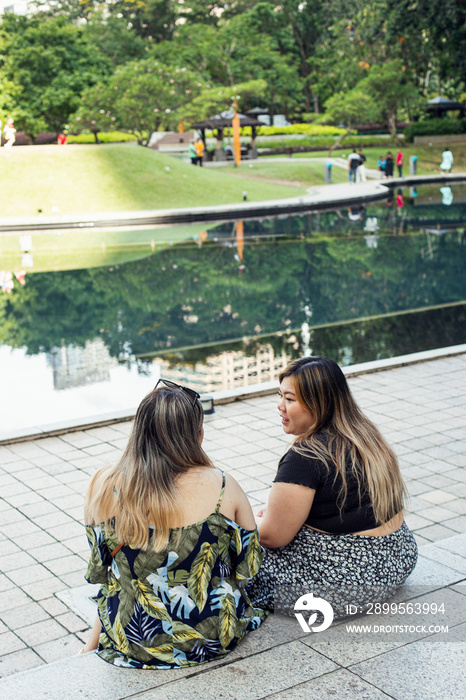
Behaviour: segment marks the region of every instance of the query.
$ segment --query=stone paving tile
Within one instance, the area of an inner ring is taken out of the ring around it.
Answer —
[[[420,495],[419,499],[438,505],[454,500],[455,497],[451,494],[440,490],[433,490],[435,491],[426,492]]]
[[[29,598],[35,601],[39,602],[47,598],[66,587],[58,577],[48,576],[50,577],[40,581],[22,585],[22,589]]]
[[[448,502],[448,506],[449,510],[453,511],[461,515],[466,515],[466,499],[455,498],[455,500]]]
[[[1,541],[0,542],[0,559],[3,559],[4,556],[15,553],[23,551],[14,543],[10,540],[6,539]]]
[[[84,575],[87,566],[87,562],[86,565],[79,571],[73,572],[66,574],[61,574],[60,579],[63,583],[62,588],[73,588],[81,586],[85,584]]]
[[[9,572],[16,569],[25,569],[26,567],[34,565],[36,563],[34,559],[28,554],[21,550],[19,552],[15,552],[11,554],[7,555],[2,558],[2,568],[3,572]]]
[[[92,435],[88,432],[82,431],[76,431],[78,432],[69,433],[65,435],[61,436],[61,439],[67,443],[79,449],[87,448],[98,445],[100,442],[100,440]]]
[[[51,598],[46,598],[40,601],[40,606],[50,615],[56,618],[64,613],[68,612],[68,608],[56,597],[49,597]]]
[[[446,523],[449,529],[455,530],[456,532],[461,533],[466,531],[466,515],[462,515],[455,518],[449,519]]]
[[[84,631],[88,629],[87,623],[81,618],[71,612],[66,612],[66,613],[59,615],[55,617],[55,621],[64,627],[70,632],[75,633],[73,632]]]
[[[82,571],[84,566],[87,566],[87,562],[77,555],[74,554],[52,560],[47,562],[47,568],[55,575],[60,577],[64,574],[71,573],[77,571]]]
[[[0,613],[0,619],[13,631],[31,624],[48,619],[50,616],[41,606],[36,603],[30,603],[20,607],[7,610]]]
[[[41,665],[45,662],[31,649],[27,648],[20,651],[0,656],[0,679]]]
[[[427,527],[422,527],[416,530],[416,534],[421,536],[426,539],[432,542],[443,539],[447,538],[456,534],[456,531],[445,526],[439,524],[435,524]]]
[[[52,619],[38,622],[16,631],[17,636],[30,647],[39,645],[53,640],[66,635],[67,633],[65,628]]]
[[[35,563],[32,565],[26,565],[23,567],[13,570],[8,573],[9,578],[17,585],[21,585],[24,589],[29,584],[39,582],[50,577],[50,571],[41,564]]]
[[[63,658],[67,658],[75,654],[78,654],[83,646],[83,643],[73,634],[67,634],[67,635],[51,641],[36,645],[34,649],[39,656],[47,663],[53,662]]]

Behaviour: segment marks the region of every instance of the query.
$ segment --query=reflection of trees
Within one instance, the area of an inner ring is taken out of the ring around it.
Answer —
[[[316,329],[312,333],[311,347],[314,353],[323,354],[343,364],[345,359],[345,349],[349,350],[351,357],[350,362],[364,362],[376,359],[403,355],[419,351],[419,338],[422,338],[422,346],[424,350],[461,344],[465,342],[466,315],[466,303],[461,306],[423,311],[422,313],[404,314],[388,318],[381,318],[347,325]]]
[[[425,236],[397,237],[380,237],[377,249],[368,249],[362,236],[323,238],[309,237],[309,229],[316,230],[307,217],[297,217],[288,224],[294,235],[302,231],[303,239],[251,240],[252,229],[245,223],[245,273],[239,276],[233,248],[223,244],[220,229],[217,244],[208,243],[202,247],[180,245],[165,249],[147,258],[109,269],[105,268],[29,275],[25,285],[3,299],[0,305],[0,341],[15,347],[25,346],[31,354],[65,344],[83,345],[86,341],[101,336],[112,356],[122,358],[216,342],[299,327],[306,318],[302,308],[308,304],[312,310],[311,325],[315,325],[372,316],[465,299],[465,248],[453,232],[434,239],[432,257],[424,256]],[[265,221],[249,223],[261,226],[261,232],[273,234],[275,224]]]

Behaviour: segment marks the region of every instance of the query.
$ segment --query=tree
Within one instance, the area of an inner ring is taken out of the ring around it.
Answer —
[[[34,138],[39,130],[48,129],[58,133],[68,121],[70,115],[79,105],[81,94],[86,87],[95,83],[109,72],[109,65],[106,59],[87,37],[83,29],[67,23],[63,17],[46,19],[36,16],[30,18],[7,14],[2,21],[0,39],[0,80],[7,80],[14,86],[16,105],[17,127],[22,128]]]
[[[358,87],[362,92],[370,95],[379,107],[383,116],[394,139],[398,142],[397,131],[397,116],[400,109],[406,101],[416,93],[416,89],[412,82],[405,75],[405,67],[399,58],[384,64],[372,66],[369,71],[367,77],[358,83]]]
[[[252,107],[252,102],[258,102],[267,95],[267,83],[263,80],[254,80],[237,84],[232,87],[207,87],[190,103],[179,108],[179,116],[187,123],[191,123],[208,118],[223,111],[231,109],[233,99],[237,98],[239,112],[243,112]]]
[[[303,82],[304,98],[304,111],[320,112],[318,96],[315,90],[315,78],[314,61],[318,47],[323,43],[327,34],[327,28],[331,22],[333,0],[283,0],[279,5],[273,0],[263,0],[250,12],[251,20],[260,30],[263,35],[269,35],[274,45],[280,53],[288,56],[298,67],[298,73]]]
[[[358,124],[369,121],[377,121],[380,113],[380,109],[372,98],[365,92],[357,88],[345,93],[340,93],[333,96],[326,101],[325,106],[325,113],[322,121],[339,125],[343,124],[348,130],[346,133],[341,135],[329,150],[329,157],[334,149],[338,148],[346,136],[350,134],[353,127]]]
[[[244,14],[225,21],[217,28],[206,25],[183,25],[173,40],[161,43],[151,49],[151,54],[163,62],[175,66],[183,65],[192,70],[208,76],[213,89],[235,90],[237,95],[241,93],[236,86],[260,81],[266,85],[266,89],[261,91],[253,104],[248,104],[247,100],[243,100],[240,106],[241,111],[257,105],[257,98],[261,99],[261,104],[267,106],[271,114],[284,111],[288,113],[300,108],[303,97],[303,83],[290,59],[274,48],[271,38],[260,33],[249,21],[249,15]],[[209,95],[203,95],[207,102],[212,102]],[[208,108],[202,117],[213,113]]]
[[[95,132],[107,129],[118,129],[136,135],[139,145],[147,145],[151,133],[163,126],[168,129],[177,128],[180,116],[179,110],[198,95],[204,86],[197,75],[183,67],[179,68],[170,67],[152,59],[131,62],[124,66],[118,68],[112,77],[104,83],[100,83],[85,92],[79,109],[72,119],[73,127],[79,130],[88,128]]]

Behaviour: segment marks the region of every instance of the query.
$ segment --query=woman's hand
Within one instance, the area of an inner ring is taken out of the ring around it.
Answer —
[[[272,485],[267,508],[260,509],[256,515],[256,519],[260,535],[261,544],[267,548],[275,548],[282,547],[291,542],[305,522],[309,514],[315,494],[315,490],[301,485],[277,482]]]
[[[255,518],[257,525],[262,520],[266,513],[267,507],[268,506],[262,506],[255,514]]]
[[[101,623],[99,618],[97,614],[94,622],[90,635],[89,639],[83,648],[81,649],[80,654],[84,654],[90,651],[97,649],[99,641],[101,630]]]

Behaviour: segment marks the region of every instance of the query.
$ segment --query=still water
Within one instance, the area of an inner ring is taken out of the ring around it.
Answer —
[[[466,342],[466,186],[396,190],[390,200],[347,209],[289,217],[203,225],[134,229],[4,235],[0,238],[0,349],[1,423],[3,433],[20,428],[80,419],[135,407],[160,376],[187,383],[203,392],[226,389],[271,380],[288,361],[305,353],[324,354],[345,365]]]

